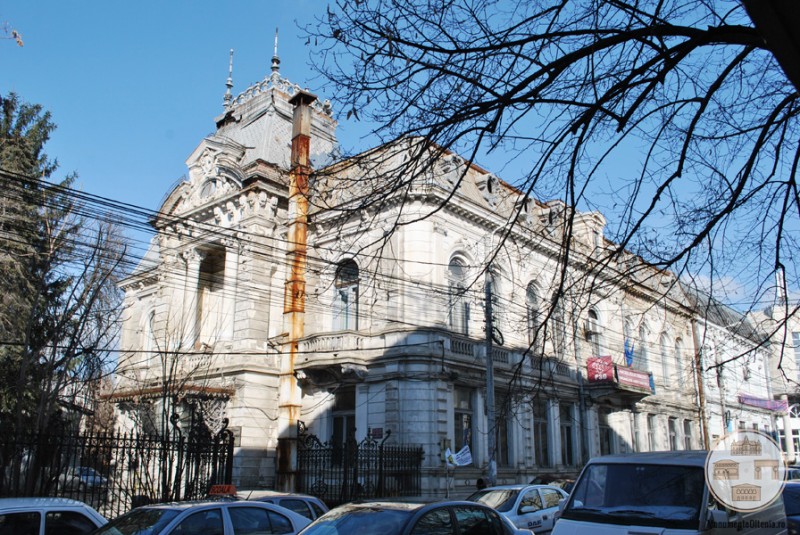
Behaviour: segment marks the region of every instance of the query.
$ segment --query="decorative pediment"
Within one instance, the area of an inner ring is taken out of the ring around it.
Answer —
[[[185,213],[224,197],[228,197],[231,193],[241,189],[244,177],[239,165],[244,153],[245,148],[232,141],[222,138],[206,138],[186,161],[189,172],[188,181],[181,183],[168,198],[168,202],[164,204],[165,212],[174,214]]]

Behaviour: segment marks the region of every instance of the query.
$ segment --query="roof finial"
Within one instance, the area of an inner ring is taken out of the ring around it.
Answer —
[[[224,107],[230,107],[232,100],[232,95],[231,90],[233,86],[232,76],[233,62],[233,58],[234,50],[230,49],[229,71],[229,75],[226,82],[226,90],[224,98]]]
[[[278,56],[278,28],[276,27],[275,37],[274,42],[274,53],[272,59],[272,65],[271,69],[273,73],[273,77],[278,76],[277,74],[279,70],[280,60]]]

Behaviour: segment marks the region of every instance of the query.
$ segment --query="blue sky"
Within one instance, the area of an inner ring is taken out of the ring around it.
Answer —
[[[214,131],[214,117],[221,113],[231,47],[234,51],[234,95],[269,74],[275,31],[279,27],[279,52],[282,75],[326,98],[320,90],[321,82],[307,64],[313,47],[306,45],[298,26],[314,22],[314,17],[325,13],[327,2],[315,0],[245,0],[233,2],[144,0],[132,2],[44,0],[21,0],[0,3],[0,21],[21,32],[24,46],[19,48],[12,40],[0,40],[0,93],[16,92],[27,102],[39,104],[51,112],[53,122],[58,126],[45,151],[59,161],[61,174],[75,170],[79,175],[78,186],[86,192],[155,210],[170,187],[186,172],[184,161],[204,136]],[[361,143],[355,136],[356,125],[341,124],[339,129],[340,141],[347,146],[357,146]]]

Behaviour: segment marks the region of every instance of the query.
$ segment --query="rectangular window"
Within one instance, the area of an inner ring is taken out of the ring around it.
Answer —
[[[599,422],[600,447],[601,451],[601,455],[614,454],[612,430],[609,423],[609,418],[610,410],[601,408],[598,414]]]
[[[675,451],[678,449],[677,434],[677,420],[674,418],[669,418],[668,422],[669,442],[669,447],[671,451]]]
[[[534,438],[534,448],[535,462],[537,466],[544,467],[550,466],[548,451],[548,422],[547,401],[541,400],[533,404],[533,414],[534,422],[533,426]]]
[[[559,405],[561,440],[561,457],[562,465],[567,466],[572,466],[575,464],[574,449],[574,429],[573,408],[571,404],[563,403]]]
[[[647,421],[648,427],[647,431],[648,439],[648,451],[656,451],[656,438],[655,434],[656,430],[656,416],[651,414],[647,416]]]
[[[684,420],[684,449],[689,450],[693,449],[692,444],[692,424],[691,420]]]
[[[224,295],[224,283],[225,249],[214,249],[202,252],[202,259],[199,266],[195,321],[196,344],[208,343],[212,344],[214,340],[220,339],[223,319],[222,314]]]
[[[332,461],[337,466],[341,464],[348,439],[354,440],[355,426],[355,387],[345,387],[340,389],[335,393],[334,404],[332,414],[332,434],[331,441],[333,450],[332,455]]]
[[[796,369],[797,369],[797,376],[800,380],[800,332],[792,332],[792,342],[794,353]]]
[[[473,416],[472,401],[472,394],[471,390],[464,388],[456,387],[454,391],[454,415],[455,433],[454,440],[456,452],[460,450],[465,446],[469,446],[472,450],[472,420]]]
[[[502,415],[498,415],[495,422],[496,428],[496,436],[495,440],[496,450],[496,461],[498,466],[509,466],[510,462],[509,439],[508,435],[509,431],[506,417]]]

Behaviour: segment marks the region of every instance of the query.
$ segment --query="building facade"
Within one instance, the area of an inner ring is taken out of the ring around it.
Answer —
[[[713,425],[740,400],[739,392],[760,400],[773,398],[763,373],[740,385],[738,371],[724,381],[725,393],[708,385],[715,379],[696,372],[698,348],[722,362],[727,354],[725,323],[714,323],[672,274],[659,271],[603,239],[604,219],[600,213],[573,213],[563,203],[533,200],[477,165],[468,165],[459,155],[409,140],[371,150],[352,161],[329,166],[337,149],[332,109],[280,76],[276,57],[271,75],[235,98],[228,92],[216,132],[203,140],[187,160],[188,177],[169,193],[153,223],[156,234],[138,269],[124,282],[126,296],[120,367],[114,396],[124,426],[155,432],[190,413],[200,414],[212,432],[227,424],[237,437],[235,483],[242,487],[275,486],[282,482],[293,452],[282,450],[281,439],[290,438],[298,422],[321,440],[339,443],[354,432],[356,439],[391,436],[392,442],[423,447],[422,495],[466,495],[478,479],[496,471],[496,483],[526,482],[543,475],[573,477],[589,457],[614,452],[699,449],[718,431]],[[398,159],[417,150],[437,153],[403,191],[387,192],[378,203],[359,202]],[[311,173],[307,195],[298,192],[296,139],[306,139]],[[772,411],[752,408],[734,418],[773,432]],[[461,450],[469,445],[473,464],[447,470],[442,453]]]

